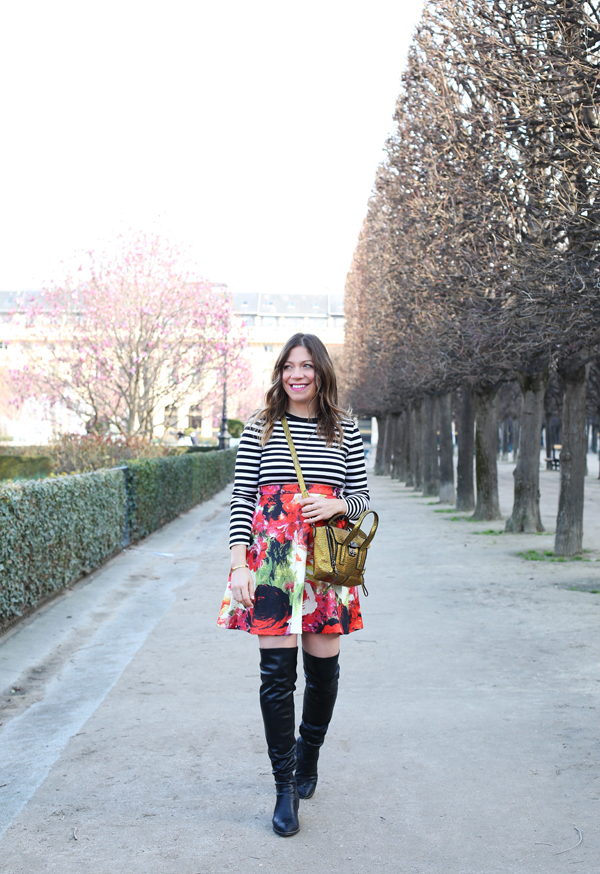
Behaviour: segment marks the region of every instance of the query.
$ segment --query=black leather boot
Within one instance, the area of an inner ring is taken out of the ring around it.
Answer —
[[[303,650],[304,670],[306,681],[304,695],[302,721],[300,727],[300,736],[297,741],[297,759],[296,778],[299,798],[308,799],[314,795],[318,779],[317,764],[320,749],[324,741],[332,715],[337,696],[339,676],[338,655],[326,658],[317,658]]]
[[[260,649],[261,684],[260,691],[260,700],[269,755],[276,784],[276,803],[273,818],[273,829],[277,834],[285,837],[295,835],[299,830],[298,810],[299,800],[295,776],[296,754],[294,695],[296,678],[297,648]]]

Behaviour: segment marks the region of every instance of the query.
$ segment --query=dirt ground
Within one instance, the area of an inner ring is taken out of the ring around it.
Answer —
[[[301,832],[284,840],[271,831],[273,789],[258,707],[258,648],[249,635],[215,628],[229,561],[226,539],[228,490],[123,554],[0,640],[0,870],[6,874],[115,874],[220,874],[224,872],[393,872],[397,874],[520,874],[598,871],[600,790],[598,695],[600,684],[600,487],[597,458],[592,457],[586,486],[585,561],[551,561],[551,535],[504,535],[501,523],[473,523],[388,479],[371,477],[372,505],[381,512],[381,525],[367,565],[370,596],[362,600],[365,629],[342,641],[341,692],[322,758],[316,797],[301,804]],[[553,531],[559,474],[541,472],[542,520]],[[511,506],[512,464],[500,463],[501,507],[507,516]]]

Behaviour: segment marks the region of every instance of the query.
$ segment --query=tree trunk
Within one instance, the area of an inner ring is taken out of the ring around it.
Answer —
[[[406,441],[407,445],[406,449],[407,467],[405,484],[407,487],[414,488],[415,482],[415,413],[414,406],[411,405],[407,413],[407,426]]]
[[[553,427],[551,419],[551,413],[547,402],[545,398],[544,407],[544,428],[546,468],[548,470],[552,470],[552,447],[554,440]]]
[[[585,433],[586,407],[585,403],[587,367],[584,365],[573,369],[559,368],[563,384],[563,404],[561,424],[562,448],[560,452],[560,491],[555,540],[554,554],[558,556],[571,556],[582,552],[584,484],[586,461],[586,437]]]
[[[402,413],[400,422],[401,434],[401,457],[399,475],[399,480],[405,483],[408,477],[409,463],[409,443],[410,427],[409,410],[406,410]]]
[[[414,491],[420,491],[423,487],[423,401],[419,400],[415,404],[414,433],[414,455],[415,459],[414,474]]]
[[[375,475],[382,475],[384,468],[385,436],[386,432],[387,416],[378,416],[376,417],[378,426],[378,439],[374,469]]]
[[[384,465],[384,475],[389,476],[391,472],[393,454],[393,450],[395,439],[395,431],[397,420],[397,414],[389,414],[386,418],[386,432],[384,446],[384,457],[383,461]]]
[[[476,435],[475,439],[477,500],[473,519],[479,521],[490,521],[502,518],[499,505],[497,464],[498,450],[498,435],[497,406],[496,399],[499,386],[479,386],[473,390],[476,415]]]
[[[518,460],[520,452],[520,419],[516,417],[513,421],[513,461],[516,463]]]
[[[393,458],[391,474],[392,479],[403,481],[405,477],[405,457],[404,453],[405,431],[405,412],[396,415],[397,419],[394,431],[395,437],[393,451]]]
[[[439,397],[439,420],[440,464],[440,502],[453,504],[455,500],[453,453],[452,428],[452,394],[447,394]]]
[[[389,462],[386,472],[391,477],[393,478],[393,472],[394,464],[397,453],[396,445],[399,438],[399,413],[390,413],[390,434],[388,450]]]
[[[514,471],[514,502],[511,516],[507,521],[505,531],[515,533],[531,533],[544,531],[540,516],[539,501],[540,494],[539,489],[540,447],[545,392],[548,380],[549,372],[545,372],[531,375],[519,372],[518,377],[523,397],[521,412],[521,444],[518,463]]]
[[[504,419],[501,424],[501,461],[508,461],[508,455],[509,451],[508,447],[509,443],[509,421],[506,419]]]
[[[457,403],[457,436],[458,450],[457,473],[456,507],[458,511],[471,511],[475,508],[474,489],[474,431],[475,413],[472,395],[467,387],[463,385],[458,392]]]
[[[438,407],[437,398],[431,395],[426,395],[423,404],[423,496],[428,497],[435,497],[439,496],[440,483],[437,432]]]

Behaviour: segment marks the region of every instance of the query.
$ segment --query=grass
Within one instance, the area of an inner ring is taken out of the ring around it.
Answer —
[[[544,561],[548,560],[559,561],[566,561],[565,557],[555,558],[552,550],[547,550],[543,552],[539,552],[533,548],[529,550],[520,552],[517,554],[528,561]]]
[[[567,557],[555,556],[552,550],[546,550],[542,552],[532,549],[521,552],[517,554],[526,560],[531,561],[565,562],[569,560],[574,561],[583,561],[588,562],[592,560],[579,554],[569,559]]]
[[[457,511],[453,508],[447,509],[446,507],[446,509],[442,509],[434,510],[435,513],[454,513]]]
[[[576,591],[593,594],[600,594],[600,590],[598,589],[583,589],[573,586],[568,588],[571,591]]]
[[[499,530],[489,529],[488,530],[475,532],[474,533],[478,535],[501,535],[504,533],[503,530]]]

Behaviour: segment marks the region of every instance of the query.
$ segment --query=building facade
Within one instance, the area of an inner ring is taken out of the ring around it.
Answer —
[[[343,294],[273,294],[232,292],[235,319],[246,325],[249,344],[249,354],[256,381],[264,391],[270,383],[272,370],[279,353],[288,339],[297,332],[315,334],[323,341],[334,359],[340,357],[344,341],[344,323]]]
[[[254,394],[250,407],[258,406],[261,398],[270,383],[273,366],[285,342],[296,332],[316,334],[325,344],[336,363],[340,360],[344,341],[344,323],[343,294],[273,294],[232,292],[234,316],[237,325],[245,325],[248,342],[247,353],[253,374]],[[40,292],[20,292],[0,291],[0,437],[20,443],[46,443],[58,431],[82,431],[82,423],[72,412],[48,406],[42,402],[29,401],[20,409],[14,405],[3,375],[19,364],[20,342],[27,337],[22,321],[13,317],[23,296],[35,295]],[[184,404],[165,406],[164,420],[157,424],[157,435],[162,436],[163,428],[171,439],[183,431],[194,431],[199,439],[211,439],[215,433],[222,409],[219,403],[212,408],[201,408],[191,396]],[[244,415],[244,407],[234,395],[228,405],[229,417]],[[227,285],[214,285],[214,293],[228,293]]]

